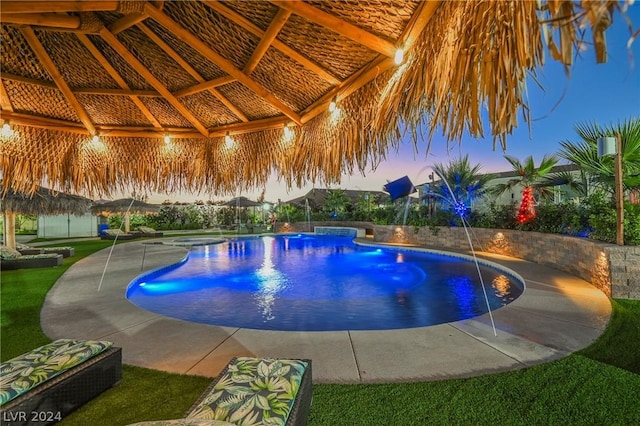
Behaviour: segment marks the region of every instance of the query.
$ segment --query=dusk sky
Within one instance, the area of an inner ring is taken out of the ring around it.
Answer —
[[[430,153],[426,153],[426,141],[421,141],[416,152],[408,137],[402,142],[400,151],[389,151],[386,160],[373,171],[369,167],[365,172],[366,176],[357,173],[352,176],[344,176],[341,183],[330,188],[355,189],[379,191],[385,183],[406,175],[416,184],[425,183],[434,163],[447,163],[468,153],[472,165],[481,164],[483,172],[495,172],[509,170],[509,165],[502,155],[507,154],[522,159],[533,154],[537,164],[543,155],[556,153],[562,140],[579,141],[575,128],[576,123],[596,123],[606,126],[640,116],[640,40],[636,40],[628,50],[627,43],[631,34],[627,24],[617,13],[611,28],[606,32],[608,52],[608,61],[603,64],[596,64],[594,51],[591,45],[575,60],[569,79],[565,74],[563,66],[546,55],[546,65],[536,74],[543,89],[530,79],[528,83],[528,94],[532,120],[530,129],[522,118],[518,117],[518,128],[507,137],[508,145],[506,153],[499,147],[493,150],[489,127],[485,124],[485,139],[464,137],[461,144],[447,146],[445,138],[435,134]],[[255,199],[264,188],[260,187],[253,191],[227,195],[193,194],[154,194],[149,197],[149,202],[161,202],[165,200],[182,201],[231,199],[235,194]],[[315,186],[310,184],[302,188],[288,188],[274,176],[266,185],[266,201],[284,201],[303,195]],[[633,23],[634,30],[640,29],[640,5],[636,4],[630,7],[628,14]],[[320,184],[315,184],[319,188],[325,188]]]

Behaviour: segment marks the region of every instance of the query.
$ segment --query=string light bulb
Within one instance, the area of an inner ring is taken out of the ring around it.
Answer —
[[[92,137],[92,143],[97,144],[100,142],[100,139],[98,135],[97,134]]]
[[[233,138],[231,137],[229,132],[226,132],[225,139],[224,137],[225,143],[227,148],[231,148],[233,147],[235,143]]]
[[[402,48],[397,48],[397,49],[394,56],[394,63],[397,65],[399,65],[403,63],[404,59],[404,49]]]
[[[163,141],[164,139],[164,144],[166,145],[170,145],[171,141],[171,139],[169,135],[168,134],[164,134]]]
[[[293,138],[294,136],[294,132],[292,128],[288,125],[286,125],[284,126],[284,130],[283,132],[285,140],[287,140],[287,141]]]
[[[334,112],[337,108],[337,102],[336,97],[333,97],[329,105],[329,108],[328,108],[330,112]]]
[[[3,137],[9,137],[13,136],[13,131],[12,127],[10,123],[5,121],[2,126],[0,133]]]

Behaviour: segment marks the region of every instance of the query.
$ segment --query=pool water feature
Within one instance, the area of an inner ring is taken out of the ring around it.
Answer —
[[[236,239],[213,245],[191,247],[188,255],[182,262],[152,271],[136,278],[128,285],[127,298],[134,304],[149,311],[183,320],[214,325],[243,328],[294,331],[369,330],[395,329],[426,326],[466,319],[487,313],[487,307],[474,262],[461,256],[388,247],[357,246],[351,237],[299,234]],[[492,310],[498,309],[516,299],[524,290],[523,281],[512,272],[486,263],[481,268],[485,283],[490,283],[489,302]]]

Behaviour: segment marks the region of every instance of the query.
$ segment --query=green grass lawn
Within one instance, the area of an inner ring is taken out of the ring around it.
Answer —
[[[309,426],[394,425],[566,425],[623,425],[640,424],[640,301],[614,299],[612,319],[604,334],[591,346],[564,359],[515,371],[457,380],[395,384],[314,385],[314,398],[309,420]],[[180,418],[210,383],[210,378],[179,375],[124,365],[122,382],[93,400],[63,420],[63,425],[123,425],[145,420]],[[76,255],[64,260],[62,267],[2,272],[0,293],[1,359],[6,360],[50,341],[41,331],[39,313],[47,292],[70,265],[85,256],[110,245],[112,241],[65,242],[76,249]]]

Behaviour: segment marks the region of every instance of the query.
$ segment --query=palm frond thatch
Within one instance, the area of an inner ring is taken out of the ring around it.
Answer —
[[[3,196],[0,199],[0,210],[3,214],[8,212],[29,215],[50,215],[65,214],[84,215],[89,211],[92,201],[84,197],[66,193],[53,191],[47,188],[39,187],[32,193],[17,192],[13,190],[2,191]]]
[[[58,190],[103,197],[129,187],[157,192],[202,191],[225,194],[262,185],[275,173],[289,187],[312,182],[328,185],[339,181],[342,174],[362,171],[383,161],[389,149],[397,147],[405,127],[415,142],[430,145],[434,130],[442,129],[446,141],[459,140],[465,132],[477,137],[485,134],[483,119],[485,110],[494,142],[506,146],[506,137],[518,124],[519,112],[528,123],[525,79],[543,64],[545,42],[555,59],[569,65],[587,26],[592,31],[597,60],[607,59],[604,33],[616,13],[624,13],[621,1],[555,0],[508,2],[502,0],[425,2],[417,0],[398,2],[375,0],[296,2],[192,1],[156,2],[76,2],[72,10],[65,9],[70,2],[42,2],[43,13],[33,13],[26,2],[4,0],[1,40],[2,44],[2,118],[12,122],[15,136],[1,138],[0,163],[5,189],[33,193],[45,178]],[[405,62],[400,68],[393,65],[394,48],[406,45]],[[332,98],[340,103],[337,114],[325,109]],[[165,134],[173,138],[168,146],[162,141]],[[225,141],[227,131],[235,142]],[[425,139],[419,132],[428,128]]]
[[[142,214],[155,213],[159,211],[161,206],[160,205],[147,203],[142,201],[130,198],[122,198],[124,199],[119,199],[102,203],[96,203],[91,208],[93,214],[106,216],[111,215],[134,214]]]

